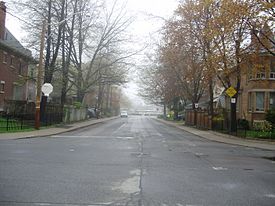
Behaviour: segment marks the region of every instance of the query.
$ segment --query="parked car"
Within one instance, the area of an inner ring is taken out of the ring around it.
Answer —
[[[127,111],[121,111],[120,116],[123,117],[121,118],[126,117],[127,119],[128,115]]]
[[[89,118],[96,118],[96,109],[94,108],[88,108],[87,113]]]

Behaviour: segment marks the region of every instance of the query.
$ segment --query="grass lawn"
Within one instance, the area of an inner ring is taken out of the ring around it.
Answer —
[[[266,132],[260,131],[250,130],[244,131],[246,130],[238,130],[238,135],[236,136],[243,137],[251,138],[266,139],[275,139],[275,131],[271,132]]]
[[[19,121],[15,119],[10,119],[9,118],[8,123],[6,118],[0,118],[0,133],[6,133],[17,132],[28,131],[32,131],[34,130],[33,126],[26,124],[21,124],[21,121]]]
[[[271,132],[266,132],[258,131],[248,130],[247,133],[247,135],[245,136],[255,138],[272,139],[270,138],[275,139],[275,131]]]

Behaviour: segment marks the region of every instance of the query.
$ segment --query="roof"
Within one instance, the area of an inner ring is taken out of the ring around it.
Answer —
[[[23,47],[21,43],[12,35],[10,31],[6,28],[5,35],[5,36],[4,40],[0,39],[0,47],[5,48],[7,50],[9,50],[15,53],[23,58],[27,59],[28,60],[33,61],[33,59],[31,51]]]

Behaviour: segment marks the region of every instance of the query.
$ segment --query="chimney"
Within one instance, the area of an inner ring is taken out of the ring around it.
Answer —
[[[6,9],[5,2],[1,1],[0,2],[0,39],[3,40],[4,40],[5,34],[5,27],[6,13]]]

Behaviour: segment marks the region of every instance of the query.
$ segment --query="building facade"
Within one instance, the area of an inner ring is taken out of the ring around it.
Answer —
[[[242,71],[241,88],[239,96],[238,111],[238,118],[246,119],[251,122],[255,120],[264,120],[266,114],[268,110],[275,109],[275,57],[267,53],[260,53],[256,58],[252,57],[242,65]]]
[[[268,110],[275,109],[275,57],[270,51],[275,51],[274,38],[274,34],[267,24],[262,26],[261,32],[253,30],[251,33],[251,42],[249,48],[248,53],[241,63],[241,86],[238,94],[237,109],[237,118],[241,119],[245,119],[252,123],[256,120],[265,120],[265,117]],[[231,98],[227,97],[226,108],[230,108],[230,99]],[[236,79],[236,74],[233,73],[231,77],[232,80]]]
[[[20,43],[8,30],[5,26],[6,16],[6,9],[5,2],[1,1],[0,4],[0,111],[4,111],[4,104],[5,100],[24,100],[33,99],[35,95],[33,93],[34,89],[28,90],[34,87],[34,81],[30,81],[29,70],[29,64],[33,61],[32,57],[31,52],[23,47]]]

